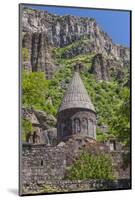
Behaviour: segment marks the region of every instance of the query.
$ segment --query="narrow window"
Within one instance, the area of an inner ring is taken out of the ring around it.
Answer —
[[[83,133],[86,135],[88,135],[88,122],[87,118],[83,118],[82,121]]]
[[[35,144],[36,143],[36,139],[37,135],[36,136],[36,131],[34,131],[33,138],[33,143]]]
[[[80,124],[80,120],[77,118],[75,118],[74,121],[74,131],[75,133],[79,133],[81,130]]]
[[[116,149],[116,142],[113,140],[111,140],[110,143],[110,149],[111,151],[115,151]]]
[[[43,166],[43,160],[41,160],[41,166]]]

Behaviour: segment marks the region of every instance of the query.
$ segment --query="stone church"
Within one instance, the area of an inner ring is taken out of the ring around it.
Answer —
[[[115,141],[98,142],[96,140],[96,114],[95,109],[87,92],[80,77],[79,72],[80,65],[77,65],[64,97],[59,108],[57,115],[57,122],[56,139],[58,139],[57,144],[52,143],[46,144],[43,139],[43,135],[39,135],[42,134],[36,128],[32,136],[33,137],[28,138],[29,140],[22,144],[22,156],[20,162],[20,168],[21,166],[20,175],[21,184],[20,187],[20,192],[23,194],[29,194],[42,191],[44,186],[49,184],[49,188],[57,186],[60,191],[75,191],[96,190],[101,188],[112,189],[124,189],[130,188],[130,167],[124,168],[123,155],[126,155],[127,151],[123,151],[122,147],[118,143],[114,143]],[[117,177],[117,181],[99,180],[94,179],[74,181],[65,179],[66,178],[67,168],[71,167],[75,159],[77,158],[81,151],[85,151],[93,154],[97,154],[100,152],[107,155],[112,159],[112,163],[115,175]],[[34,119],[35,129],[37,125]]]
[[[95,109],[88,94],[86,90],[79,74],[80,68],[82,67],[81,64],[77,64],[79,65],[74,66],[74,73],[71,81],[65,93],[65,95],[59,108],[57,116],[57,132],[58,142],[67,140],[71,135],[78,134],[89,137],[93,139],[96,139],[96,114]]]

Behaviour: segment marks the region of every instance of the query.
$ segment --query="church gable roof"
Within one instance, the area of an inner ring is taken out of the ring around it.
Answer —
[[[67,89],[64,97],[61,104],[59,109],[58,112],[60,112],[67,109],[74,108],[85,108],[91,110],[95,112],[95,109],[88,94],[80,77],[79,72],[75,71],[72,79],[70,83],[69,84],[68,89]]]

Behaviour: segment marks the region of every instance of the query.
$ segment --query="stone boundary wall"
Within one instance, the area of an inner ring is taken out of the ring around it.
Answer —
[[[127,189],[131,189],[131,183],[130,179],[118,179],[114,181],[102,180],[77,180],[73,181],[69,180],[60,180],[46,181],[45,183],[39,184],[32,184],[25,186],[27,185],[24,185],[23,190],[23,194],[44,193],[54,193],[63,192],[88,191],[93,191],[98,190],[96,191],[103,190],[110,190]]]
[[[60,146],[50,147],[52,146],[47,146],[43,144],[34,145],[25,143],[22,147],[21,173],[21,177],[23,184],[37,181],[42,183],[46,181],[47,180],[61,180],[64,178],[65,174],[65,168],[69,165],[68,160],[68,155],[72,152],[73,156],[76,152],[73,152],[71,147],[68,149],[72,151],[70,152],[66,151],[65,147]],[[110,155],[112,159],[112,163],[115,170],[115,174],[118,179],[126,179],[130,177],[130,168],[129,166],[126,170],[122,167],[123,161],[122,156],[124,152],[120,151],[115,151],[111,152],[108,152]]]
[[[130,179],[118,179],[114,181],[104,180],[73,180],[75,181],[68,180],[52,181],[45,182],[47,183],[45,184],[52,186],[52,185],[59,188],[64,189],[71,190],[71,191],[80,189],[81,190],[92,190],[109,189],[113,189],[130,188]]]
[[[52,147],[44,145],[38,144],[40,145],[24,144],[23,144],[22,148],[21,171],[21,175],[22,185],[27,184],[39,182],[42,183],[49,179],[50,180],[55,179],[59,180],[63,178],[64,176],[65,169],[66,163],[66,158],[64,150],[62,147]]]

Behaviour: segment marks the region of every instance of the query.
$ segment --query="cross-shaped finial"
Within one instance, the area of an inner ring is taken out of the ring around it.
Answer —
[[[80,72],[83,68],[83,64],[81,62],[77,62],[77,63],[73,65],[74,71],[76,72]]]

